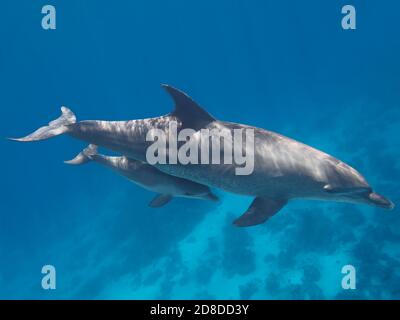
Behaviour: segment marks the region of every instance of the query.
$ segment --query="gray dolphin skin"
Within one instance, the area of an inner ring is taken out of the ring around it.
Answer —
[[[152,207],[160,207],[168,203],[174,197],[182,197],[202,199],[206,200],[217,201],[218,197],[212,193],[208,187],[191,181],[166,174],[162,172],[155,167],[137,160],[131,159],[124,156],[107,156],[98,153],[96,145],[91,144],[81,152],[73,159],[63,162],[73,165],[79,165],[87,163],[91,161],[98,163],[113,170],[131,181],[148,190],[159,193],[148,205]]]
[[[153,129],[160,129],[168,133],[170,121],[176,121],[178,132],[188,127],[198,131],[202,129],[223,129],[232,132],[236,129],[254,129],[254,171],[249,175],[235,175],[235,169],[240,165],[234,164],[155,164],[157,168],[167,174],[186,179],[208,186],[220,188],[229,192],[245,195],[253,196],[254,200],[246,212],[233,223],[238,226],[250,226],[262,223],[275,214],[292,199],[310,199],[368,204],[392,210],[394,204],[389,200],[374,192],[363,176],[347,164],[321,151],[282,135],[259,128],[236,123],[219,121],[202,108],[185,93],[168,85],[163,86],[175,102],[175,110],[164,116],[141,120],[119,121],[85,121],[77,122],[74,114],[67,107],[62,107],[62,116],[25,137],[13,140],[27,142],[45,139],[65,133],[73,137],[120,153],[127,157],[146,162],[146,150],[154,142],[146,141],[146,134]],[[221,149],[221,159],[225,151]]]

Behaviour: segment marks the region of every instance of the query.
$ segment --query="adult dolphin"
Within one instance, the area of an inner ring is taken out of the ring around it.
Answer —
[[[179,197],[194,198],[206,200],[217,201],[218,197],[212,193],[209,187],[195,182],[170,175],[162,172],[155,167],[137,160],[131,159],[124,156],[108,156],[98,153],[98,149],[96,145],[91,144],[82,151],[72,160],[65,161],[65,163],[73,165],[81,165],[93,161],[111,169],[121,175],[138,185],[148,190],[158,193],[149,204],[150,207],[160,207],[168,203],[174,197]]]
[[[27,142],[45,139],[65,133],[81,140],[110,149],[146,163],[146,150],[154,142],[146,141],[146,135],[150,130],[159,129],[168,132],[170,122],[176,122],[178,131],[188,127],[196,130],[205,129],[228,130],[232,132],[236,129],[252,129],[254,133],[254,171],[249,175],[235,175],[238,164],[210,164],[206,165],[188,164],[161,164],[155,165],[163,172],[231,192],[255,197],[247,211],[233,223],[238,226],[250,226],[262,223],[279,211],[291,199],[311,199],[357,203],[363,203],[389,209],[394,207],[393,203],[381,195],[375,193],[361,174],[345,163],[321,151],[282,135],[259,128],[236,123],[217,120],[183,92],[167,85],[163,85],[175,103],[175,109],[167,115],[155,118],[125,121],[100,121],[94,120],[77,122],[74,114],[67,107],[62,107],[62,116],[25,137],[13,140]]]

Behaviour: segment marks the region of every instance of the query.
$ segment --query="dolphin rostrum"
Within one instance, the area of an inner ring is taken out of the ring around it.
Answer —
[[[218,197],[212,193],[209,187],[192,181],[166,174],[159,170],[155,167],[143,162],[122,156],[107,156],[98,153],[96,145],[91,144],[82,151],[72,160],[65,161],[65,163],[73,165],[79,165],[93,161],[98,163],[113,170],[131,181],[148,190],[159,193],[149,204],[150,207],[160,207],[168,203],[174,197],[179,197],[194,198],[214,201],[218,201]]]
[[[374,192],[363,176],[353,168],[341,161],[321,151],[282,135],[259,128],[237,123],[218,121],[183,92],[168,85],[162,85],[174,100],[175,108],[171,113],[160,117],[140,120],[120,121],[86,121],[76,122],[75,116],[68,108],[62,107],[62,114],[59,118],[40,128],[28,136],[14,140],[26,142],[45,139],[65,133],[75,138],[113,150],[131,158],[146,162],[146,150],[153,143],[146,140],[147,133],[153,129],[168,131],[170,122],[176,122],[178,131],[187,128],[197,130],[194,139],[198,139],[198,133],[201,129],[234,131],[235,129],[254,130],[254,169],[251,175],[235,175],[236,164],[172,164],[154,164],[157,168],[165,173],[206,185],[220,188],[233,193],[254,196],[254,200],[246,212],[233,223],[238,226],[250,226],[262,223],[275,214],[292,199],[311,199],[369,204],[391,210],[395,205],[389,200]],[[221,150],[221,159],[225,156]]]

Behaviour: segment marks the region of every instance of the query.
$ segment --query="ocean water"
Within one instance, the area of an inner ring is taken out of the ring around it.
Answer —
[[[1,1],[0,38],[0,131],[2,183],[0,189],[0,298],[89,299],[400,299],[400,218],[399,214],[400,144],[400,3],[396,1],[351,0],[357,11],[357,30],[343,30],[341,25],[343,1],[182,1],[98,1],[90,0],[48,1]],[[281,133],[331,154],[353,166],[363,174],[374,188],[399,206],[391,211],[360,205],[294,200],[266,223],[252,228],[235,228],[232,223],[250,204],[252,198],[216,191],[222,200],[218,204],[189,199],[175,199],[163,208],[153,209],[147,205],[154,195],[96,164],[75,167],[64,165],[63,160],[72,159],[86,144],[65,136],[30,144],[19,144],[3,138],[24,135],[58,117],[61,104],[70,107],[80,119],[126,120],[157,116],[168,113],[173,107],[171,100],[159,86],[166,82],[187,92],[218,119],[253,125]],[[57,14],[57,30],[43,30],[41,9],[44,4],[54,4]],[[42,290],[42,266],[51,264],[56,268],[56,290]],[[344,290],[341,285],[345,264],[356,268],[356,290]]]

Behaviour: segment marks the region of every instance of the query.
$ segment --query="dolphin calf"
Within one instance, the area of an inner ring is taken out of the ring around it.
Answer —
[[[201,129],[234,131],[235,129],[254,130],[254,171],[248,175],[235,175],[236,164],[181,164],[154,164],[158,169],[168,174],[238,194],[253,196],[254,199],[247,211],[233,222],[238,226],[250,226],[263,223],[287,204],[292,199],[310,199],[368,204],[392,210],[394,203],[375,192],[361,174],[349,165],[321,151],[280,134],[259,128],[231,122],[219,121],[183,92],[168,85],[163,86],[176,104],[172,112],[164,116],[140,120],[118,121],[103,121],[93,120],[77,122],[74,114],[67,107],[62,107],[62,116],[25,137],[12,140],[27,142],[45,139],[65,133],[75,138],[104,147],[143,162],[147,162],[146,150],[153,143],[145,140],[147,135],[153,129],[168,131],[170,122],[176,122],[178,132],[189,127],[197,131],[193,138],[198,140]],[[221,159],[225,151],[221,150]]]
[[[131,159],[124,156],[120,157],[103,155],[98,153],[96,145],[91,144],[81,152],[73,159],[63,162],[73,165],[78,165],[94,161],[113,170],[131,181],[148,190],[159,193],[149,204],[150,207],[160,207],[168,203],[174,197],[181,197],[194,198],[214,201],[218,201],[218,197],[212,193],[209,187],[191,181],[166,174],[162,172],[155,167],[137,160]]]

